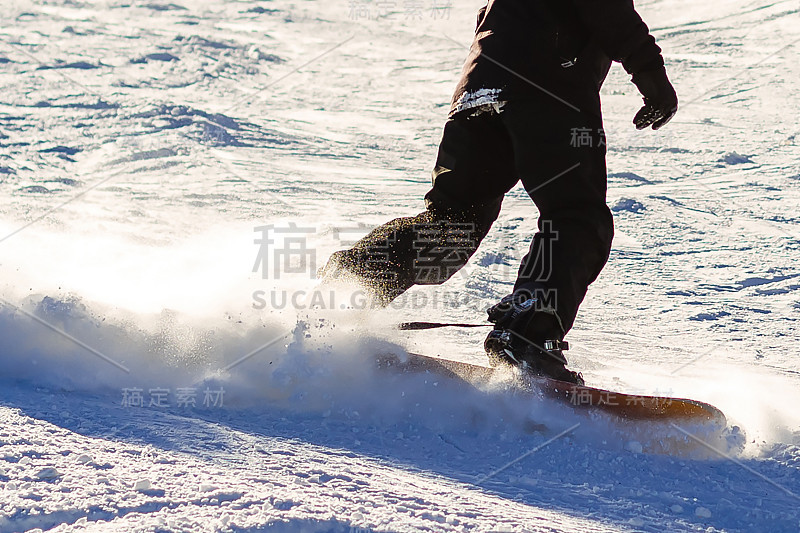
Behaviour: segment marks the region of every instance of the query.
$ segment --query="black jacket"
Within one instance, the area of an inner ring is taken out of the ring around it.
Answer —
[[[541,96],[545,92],[599,115],[599,91],[613,61],[619,61],[630,74],[660,67],[664,64],[660,49],[643,21],[634,8],[633,0],[491,0],[479,12],[475,38],[453,98],[452,111],[459,109],[458,102],[482,89],[497,90],[500,101]]]

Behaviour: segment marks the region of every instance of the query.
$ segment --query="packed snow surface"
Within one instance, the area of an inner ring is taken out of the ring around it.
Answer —
[[[661,131],[636,132],[630,121],[642,102],[621,67],[613,68],[602,93],[609,150],[609,204],[616,217],[616,237],[609,263],[587,297],[571,334],[570,363],[593,385],[631,392],[689,397],[712,403],[727,413],[728,428],[627,424],[514,393],[510,375],[474,389],[431,375],[403,376],[377,372],[370,363],[375,354],[413,351],[481,364],[484,328],[402,332],[393,326],[407,320],[484,321],[484,309],[509,291],[538,213],[520,187],[508,194],[500,219],[466,268],[441,287],[415,288],[386,310],[369,309],[356,288],[339,287],[315,294],[314,274],[330,253],[356,240],[376,224],[420,211],[450,98],[469,44],[480,0],[384,2],[362,0],[142,1],[9,0],[0,12],[0,532],[31,531],[747,531],[794,532],[800,530],[800,363],[797,354],[800,301],[800,177],[797,1],[650,0],[637,6],[661,45],[682,105],[675,119]]]

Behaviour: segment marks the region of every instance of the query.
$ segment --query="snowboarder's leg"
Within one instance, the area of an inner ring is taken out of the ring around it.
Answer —
[[[588,287],[597,277],[608,260],[613,237],[613,217],[606,203],[607,178],[605,158],[606,148],[600,112],[576,112],[563,107],[552,107],[546,112],[531,106],[521,106],[520,110],[506,117],[513,138],[519,173],[523,184],[539,210],[538,232],[534,237],[528,254],[523,258],[514,291],[524,290],[540,298],[541,303],[553,311],[563,335],[571,328]],[[527,125],[537,117],[541,120],[535,129]]]
[[[532,240],[529,253],[522,260],[514,293],[489,310],[490,319],[496,326],[485,342],[490,359],[507,360],[532,367],[535,371],[567,381],[581,382],[580,376],[565,369],[566,361],[561,351],[568,348],[562,340],[573,324],[580,304],[590,283],[595,280],[608,259],[613,233],[613,219],[605,201],[606,189],[605,141],[598,107],[589,98],[583,113],[562,106],[533,101],[509,103],[502,115],[512,138],[518,172],[523,184],[539,210],[539,230]]]
[[[441,284],[464,266],[488,232],[499,213],[503,196],[517,182],[511,141],[499,116],[487,114],[471,118],[455,117],[446,123],[433,176],[433,187],[425,196],[426,210],[416,216],[395,219],[375,229],[349,249],[334,253],[323,270],[325,278],[352,278],[368,290],[375,301],[385,305],[415,284]]]

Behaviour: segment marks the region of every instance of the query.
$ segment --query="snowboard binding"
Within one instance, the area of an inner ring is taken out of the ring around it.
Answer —
[[[563,353],[569,349],[569,344],[562,340],[564,334],[557,315],[551,309],[537,309],[538,301],[523,290],[505,297],[497,304],[487,310],[489,321],[495,324],[495,328],[489,333],[484,343],[484,347],[492,366],[505,364],[518,367],[533,374],[576,384],[583,385],[584,381],[581,374],[566,369],[567,361]]]

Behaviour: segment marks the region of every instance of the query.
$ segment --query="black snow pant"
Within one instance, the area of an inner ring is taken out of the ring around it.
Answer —
[[[539,210],[538,231],[533,237],[529,252],[522,260],[515,287],[547,300],[548,308],[558,316],[560,328],[552,334],[561,338],[572,326],[588,287],[596,278],[608,259],[613,235],[613,218],[606,204],[605,140],[599,108],[591,99],[579,112],[542,94],[541,99],[508,102],[500,113],[486,113],[474,116],[456,115],[446,123],[433,176],[433,186],[425,196],[426,210],[417,216],[395,219],[375,229],[349,249],[334,253],[325,271],[338,267],[355,276],[385,305],[415,284],[439,284],[448,279],[466,263],[499,215],[504,195],[520,181]],[[520,216],[528,216],[523,205],[515,206]]]

